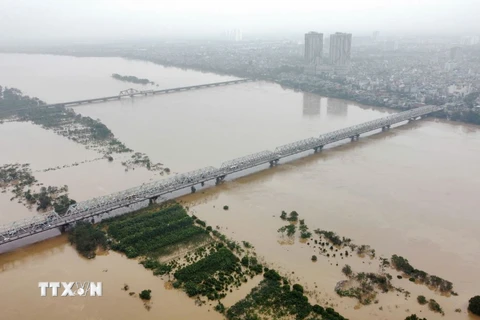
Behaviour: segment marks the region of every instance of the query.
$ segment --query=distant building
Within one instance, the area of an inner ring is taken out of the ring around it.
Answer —
[[[383,44],[383,50],[386,51],[397,51],[399,47],[398,41],[394,40],[390,40],[392,41],[384,41]]]
[[[342,33],[338,32],[330,35],[330,42],[329,55],[330,61],[333,66],[338,67],[336,66],[343,67],[348,66],[351,58],[351,54],[352,34]]]
[[[461,47],[454,47],[450,49],[450,60],[455,61],[456,61],[460,60],[462,55],[462,51]]]
[[[454,96],[463,97],[471,92],[471,85],[469,84],[453,84],[447,87],[447,95],[450,96]]]
[[[475,45],[479,43],[480,43],[480,37],[476,35],[477,36],[466,36],[462,37],[461,41],[463,45]]]
[[[374,31],[372,35],[372,41],[375,42],[378,40],[379,35],[379,31]]]
[[[305,49],[304,56],[306,65],[316,65],[322,59],[323,53],[323,34],[316,32],[310,32],[305,34]]]
[[[456,66],[457,65],[453,62],[446,62],[445,65],[444,70],[448,72],[449,71],[455,70],[454,69]]]
[[[226,30],[225,35],[228,40],[237,42],[242,41],[243,37],[242,32],[242,30],[238,29],[233,29],[229,30]]]

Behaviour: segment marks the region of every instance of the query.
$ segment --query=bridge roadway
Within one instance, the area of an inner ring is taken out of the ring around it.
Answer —
[[[252,81],[254,80],[248,79],[238,79],[240,80],[235,80],[220,82],[197,85],[181,87],[165,89],[141,91],[132,89],[121,91],[119,95],[80,100],[50,104],[41,106],[46,108],[50,107],[63,106],[67,107],[98,102],[105,102],[113,100],[118,100],[124,97],[144,96],[151,95],[164,94],[198,89],[205,88],[221,86],[243,83]]]
[[[196,184],[203,186],[206,181],[215,180],[217,184],[224,180],[227,175],[264,164],[277,165],[280,159],[309,150],[320,151],[326,145],[346,139],[357,140],[361,134],[379,129],[388,130],[390,126],[405,121],[412,121],[442,109],[442,106],[426,106],[390,115],[385,117],[331,132],[314,137],[279,146],[273,152],[267,150],[225,162],[219,168],[209,167],[181,174],[165,179],[146,184],[109,195],[92,199],[72,205],[63,216],[53,211],[43,215],[37,215],[32,218],[19,221],[0,227],[0,245],[64,226],[74,222],[107,213],[120,208],[124,208],[143,201],[155,201],[161,196],[187,188],[194,192]]]

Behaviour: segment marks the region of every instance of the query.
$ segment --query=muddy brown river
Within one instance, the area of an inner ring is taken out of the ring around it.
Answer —
[[[350,319],[403,319],[412,313],[431,319],[475,319],[466,312],[469,297],[479,294],[478,265],[480,261],[480,217],[477,210],[480,185],[480,127],[427,119],[327,149],[317,154],[181,198],[197,215],[236,240],[250,241],[263,260],[308,287],[312,301],[333,305],[336,310]],[[127,147],[149,155],[153,162],[163,162],[174,174],[210,165],[219,166],[223,161],[348,126],[388,115],[392,111],[286,90],[272,83],[255,82],[183,93],[75,107],[76,112],[102,120]],[[141,265],[114,252],[89,260],[82,259],[62,236],[0,256],[0,295],[1,319],[222,319],[210,305],[199,307],[181,291],[165,289],[164,280],[155,277]],[[148,63],[112,58],[78,58],[54,56],[0,54],[0,85],[16,87],[49,102],[79,99],[112,94],[135,85],[116,81],[109,76],[116,73],[148,78],[163,88],[228,80],[233,78],[158,66]],[[36,178],[47,185],[68,185],[73,199],[82,200],[135,186],[161,177],[156,173],[141,169],[126,171],[121,165],[122,155],[109,164],[105,159],[92,161],[102,155],[30,123],[2,123],[0,127],[0,163],[30,163]],[[422,286],[394,277],[393,284],[409,291],[412,296],[406,300],[395,293],[377,295],[378,303],[359,307],[352,298],[339,298],[334,291],[335,284],[344,278],[340,269],[346,262],[356,271],[378,270],[378,259],[352,257],[344,259],[320,257],[315,263],[310,260],[314,249],[303,242],[284,243],[276,230],[285,223],[278,218],[282,210],[296,210],[311,230],[318,228],[333,231],[376,249],[377,257],[397,254],[408,258],[413,266],[453,282],[457,297],[444,297]],[[39,281],[77,281],[103,281],[103,297],[40,297]],[[10,199],[11,194],[0,194],[0,224],[39,214]],[[120,289],[126,282],[135,293],[147,288],[152,290],[151,309],[147,311],[141,300]],[[415,302],[419,294],[435,299],[445,311],[444,317]],[[230,303],[243,297],[254,286],[253,281],[228,298]],[[80,165],[54,171],[40,172],[46,168],[74,163],[85,162]]]

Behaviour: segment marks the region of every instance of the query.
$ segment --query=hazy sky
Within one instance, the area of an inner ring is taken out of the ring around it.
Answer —
[[[394,34],[480,34],[480,0],[298,0],[247,0],[239,1],[217,0],[9,0],[0,0],[0,43],[46,40],[61,40],[78,41],[106,39],[128,39],[139,36],[147,38],[158,37],[210,37],[222,34],[225,29],[241,28],[245,37],[272,33],[293,35],[312,30],[328,33],[337,31],[350,32],[356,35],[369,35],[377,29],[381,35]]]

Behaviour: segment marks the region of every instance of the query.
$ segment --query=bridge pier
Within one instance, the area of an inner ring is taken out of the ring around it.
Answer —
[[[352,142],[355,141],[357,141],[359,138],[359,134],[355,135],[350,137],[350,138]]]
[[[201,183],[201,186],[204,186],[205,184],[205,182],[203,180]]]
[[[224,180],[226,176],[227,175],[224,175],[216,177],[216,185],[217,185],[224,181]]]
[[[158,199],[158,196],[154,196],[156,197],[149,198],[149,206],[155,204],[157,199]]]
[[[195,193],[196,191],[196,190],[195,186],[191,186],[191,193]]]
[[[270,161],[270,167],[272,167],[278,165],[279,159],[275,159],[275,160]]]
[[[316,153],[317,153],[323,150],[323,145],[321,146],[316,147],[313,149],[315,154]]]

